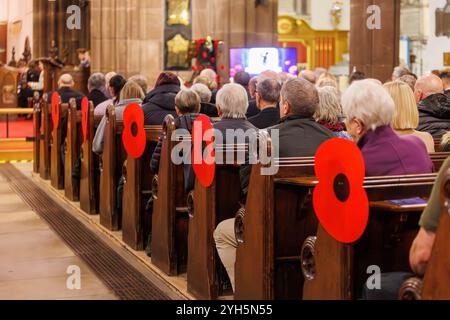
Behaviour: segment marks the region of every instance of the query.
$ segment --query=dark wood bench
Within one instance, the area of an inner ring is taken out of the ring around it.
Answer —
[[[428,198],[436,179],[436,174],[426,175],[366,178],[364,185],[370,202],[370,213],[368,226],[362,238],[352,244],[342,244],[333,238],[319,225],[317,233],[306,240],[303,246],[301,256],[303,274],[306,280],[303,290],[303,298],[309,300],[325,299],[340,300],[356,299],[360,297],[363,286],[369,276],[366,269],[370,266],[375,265],[381,268],[382,272],[390,272],[409,269],[409,249],[417,233],[420,214],[426,205],[404,206],[393,204],[387,201],[419,197]],[[313,189],[317,182],[316,178],[294,178],[292,179],[282,179],[278,183],[305,188]]]
[[[172,141],[171,137],[176,129],[175,120],[172,116],[168,116],[165,121],[163,127],[164,135],[160,161],[159,172],[153,179],[152,192],[154,199],[152,218],[152,263],[165,273],[171,276],[175,276],[186,271],[188,251],[187,242],[189,219],[187,204],[187,194],[184,183],[184,165],[174,165],[171,157],[172,151],[179,141]],[[191,146],[191,137],[178,137],[182,139]]]
[[[29,108],[33,108],[33,134],[34,138],[33,145],[33,172],[39,175],[40,169],[40,140],[41,112],[41,100],[35,100],[32,98],[28,98],[28,104]]]
[[[109,230],[115,231],[120,230],[122,223],[122,212],[119,212],[117,198],[117,189],[119,180],[122,174],[123,164],[127,156],[122,143],[123,121],[118,121],[116,118],[115,106],[109,106],[106,112],[106,122],[103,153],[100,159],[100,190],[103,190],[100,194],[100,223]]]
[[[147,145],[143,156],[139,159],[135,159],[128,155],[123,168],[123,174],[125,181],[123,195],[122,222],[123,239],[125,243],[135,250],[143,250],[147,244],[148,236],[151,229],[151,216],[145,214],[146,205],[152,194],[151,187],[153,176],[150,170],[150,161],[162,131],[162,126],[146,126],[144,129],[146,133],[146,137]]]
[[[67,115],[68,119],[67,124],[67,135],[65,143],[66,147],[65,155],[64,178],[65,197],[71,201],[79,201],[79,185],[80,181],[72,176],[77,162],[79,158],[83,136],[81,126],[81,111],[77,110],[76,100],[72,99],[69,104],[68,114]]]
[[[448,157],[450,157],[450,152],[438,152],[430,154],[430,157],[434,165],[435,171],[435,172],[439,172],[443,164]]]
[[[277,179],[290,177],[314,175],[314,158],[287,158],[285,159],[276,159],[276,165],[279,169],[276,175],[262,175],[263,164],[253,165],[245,210],[241,210],[236,219],[236,235],[239,245],[237,249],[235,272],[235,300],[268,300],[288,298],[301,298],[300,292],[295,288],[302,284],[303,279],[295,270],[299,265],[299,249],[297,243],[303,243],[310,231],[314,231],[317,227],[317,221],[309,206],[311,202],[311,195],[307,190],[299,192],[293,187],[275,183]],[[297,285],[293,286],[294,281]]]
[[[424,278],[416,277],[407,280],[402,287],[400,291],[400,300],[450,300],[450,254],[450,238],[449,234],[450,226],[450,217],[448,203],[450,203],[450,172],[448,172],[441,189],[441,207],[442,211],[433,249],[432,254],[427,266]]]
[[[40,104],[41,118],[39,140],[39,171],[41,178],[48,181],[50,177],[51,159],[50,155],[51,151],[51,138],[53,127],[51,116],[51,107],[49,103],[48,103],[44,98]]]
[[[59,119],[57,120],[59,124],[57,128],[53,123],[52,128],[51,147],[51,166],[50,179],[52,187],[58,190],[64,189],[64,169],[62,161],[61,147],[64,142],[62,139],[62,132],[63,128],[62,121],[68,114],[69,104],[58,104],[59,112]]]
[[[213,236],[216,228],[221,222],[235,217],[241,206],[241,197],[240,166],[237,162],[233,164],[216,164],[216,171],[214,180],[212,184],[209,188],[204,187],[199,181],[196,181],[194,191],[189,194],[188,205],[190,213],[188,241],[188,262],[187,271],[188,291],[199,299],[208,300],[214,300],[224,293],[223,286],[226,280],[226,276],[216,250],[215,243]],[[236,145],[230,146],[229,151],[235,153],[243,146]],[[216,155],[220,152],[226,151],[216,149]]]
[[[89,103],[89,110],[87,120],[87,135],[83,140],[81,148],[81,164],[80,187],[80,206],[83,211],[91,215],[98,214],[99,185],[98,162],[98,156],[92,152],[93,140],[95,135],[95,131],[103,117],[94,117],[94,107],[91,101]]]

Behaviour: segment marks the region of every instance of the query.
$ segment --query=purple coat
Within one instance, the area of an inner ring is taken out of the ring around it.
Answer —
[[[370,131],[363,136],[358,143],[360,149],[365,160],[366,172],[366,177],[420,174],[432,173],[435,169],[427,151],[425,144],[417,137],[411,135],[407,136],[398,136],[390,126],[377,128],[375,131]]]

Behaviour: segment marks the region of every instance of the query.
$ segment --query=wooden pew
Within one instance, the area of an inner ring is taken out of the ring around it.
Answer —
[[[135,250],[144,250],[151,228],[151,217],[145,214],[146,205],[151,196],[151,187],[153,176],[150,170],[150,162],[157,143],[162,132],[162,126],[145,126],[145,130],[147,138],[147,146],[143,156],[139,159],[135,159],[128,155],[124,166],[123,175],[125,178],[123,197],[122,223],[123,237],[124,242]]]
[[[241,207],[240,201],[241,199],[240,166],[236,163],[232,164],[216,165],[216,173],[212,185],[208,188],[206,188],[196,180],[194,191],[189,194],[188,204],[190,215],[188,241],[188,253],[189,251],[187,271],[188,291],[199,299],[206,300],[213,300],[218,298],[222,293],[222,283],[220,277],[222,266],[216,250],[215,243],[213,236],[216,227],[223,221],[233,218]],[[232,152],[236,152],[239,147],[236,145]],[[218,152],[216,149],[216,156]]]
[[[68,112],[69,104],[59,104],[59,125],[57,129],[53,124],[52,128],[51,149],[51,164],[52,162],[50,177],[51,184],[55,189],[60,190],[64,189],[64,169],[61,156],[61,147],[64,142],[62,139],[62,119],[66,117]]]
[[[29,108],[33,108],[33,134],[34,138],[33,145],[33,172],[37,174],[40,172],[40,142],[41,138],[40,134],[41,116],[41,100],[36,101],[32,98],[28,99]]]
[[[72,99],[69,104],[67,125],[66,150],[65,154],[64,181],[65,197],[71,201],[79,201],[79,180],[73,178],[73,174],[75,166],[80,154],[81,146],[83,140],[83,136],[81,126],[81,111],[77,111],[76,101]]]
[[[450,229],[450,216],[448,203],[450,203],[450,172],[448,172],[441,189],[441,207],[442,211],[433,249],[432,254],[427,266],[424,278],[416,277],[406,280],[400,291],[400,300],[450,300],[450,254],[450,237],[448,232]]]
[[[277,175],[261,175],[263,164],[253,165],[245,210],[241,210],[236,219],[236,235],[239,245],[237,249],[235,272],[235,300],[268,300],[290,298],[301,298],[301,292],[297,289],[303,285],[303,279],[296,268],[300,267],[300,249],[297,243],[301,243],[313,232],[317,229],[317,220],[310,207],[311,201],[311,195],[308,190],[300,192],[293,188],[275,183],[277,179],[290,177],[314,175],[314,158],[287,158],[276,160],[276,165],[279,169]]]
[[[441,139],[434,139],[435,148],[435,152],[441,152],[442,150],[442,148]]]
[[[104,146],[103,154],[100,158],[100,190],[103,190],[100,194],[100,221],[103,226],[108,229],[114,231],[120,230],[122,223],[122,212],[119,212],[117,205],[117,189],[119,180],[122,174],[123,163],[126,159],[126,153],[123,146],[122,140],[123,122],[116,119],[115,106],[109,106],[106,112],[106,117],[107,121],[105,129]]]
[[[94,107],[91,101],[89,104],[89,113],[87,125],[88,129],[88,133],[82,144],[81,151],[81,160],[80,193],[80,206],[82,210],[89,214],[93,215],[97,214],[98,210],[97,208],[99,189],[99,176],[96,169],[98,166],[98,157],[93,153],[92,149],[93,139],[95,135],[95,131],[102,118],[103,117],[94,117]]]
[[[41,178],[45,180],[49,180],[50,176],[51,160],[50,153],[51,141],[51,137],[53,126],[51,119],[51,105],[47,103],[47,102],[44,98],[40,104],[41,112],[41,116],[39,149],[39,171]]]
[[[446,159],[450,156],[450,152],[438,152],[430,154],[430,157],[434,165],[435,171],[435,172],[439,172],[439,171],[441,168]]]
[[[368,226],[362,238],[353,244],[343,244],[336,241],[319,225],[316,236],[309,237],[304,243],[301,257],[303,274],[306,280],[303,290],[303,298],[307,300],[347,300],[360,298],[362,288],[368,277],[367,268],[372,265],[379,266],[383,272],[391,272],[401,270],[408,270],[409,264],[408,256],[410,247],[417,233],[420,214],[426,205],[408,206],[395,205],[386,201],[420,197],[425,198],[429,197],[436,178],[435,174],[427,175],[366,178],[364,185],[370,202],[370,213]],[[279,183],[305,188],[313,188],[317,183],[316,178],[295,178],[293,179],[281,179]]]
[[[187,194],[185,190],[184,179],[184,166],[174,164],[171,158],[172,151],[179,142],[172,141],[171,137],[176,129],[175,120],[172,116],[168,116],[163,125],[164,137],[161,154],[159,172],[154,178],[152,187],[153,191],[154,202],[152,218],[152,263],[168,275],[175,276],[186,271],[187,257],[187,242],[189,219],[187,207]],[[188,141],[190,146],[191,141],[189,136]]]

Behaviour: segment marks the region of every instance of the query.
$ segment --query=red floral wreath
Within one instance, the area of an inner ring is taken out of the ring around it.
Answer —
[[[123,142],[125,149],[129,155],[135,159],[140,158],[144,153],[146,146],[146,136],[144,128],[144,114],[142,108],[137,104],[134,103],[127,106],[124,112],[123,118],[124,120],[124,129],[122,137]]]
[[[89,134],[88,119],[89,121],[89,102],[87,97],[84,97],[82,100],[81,106],[82,116],[82,131],[84,139],[84,141],[86,141]]]
[[[316,214],[321,224],[324,228],[333,238],[342,243],[352,243],[358,240],[363,234],[367,226],[369,214],[369,204],[367,195],[363,187],[365,175],[365,166],[363,157],[359,149],[353,142],[343,139],[336,138],[322,144],[316,155],[315,166],[316,175],[319,179],[319,183],[314,192],[313,199],[313,203]]]
[[[52,95],[51,101],[52,105],[52,120],[54,128],[54,129],[58,129],[60,120],[60,97],[58,93],[56,92],[55,91]]]

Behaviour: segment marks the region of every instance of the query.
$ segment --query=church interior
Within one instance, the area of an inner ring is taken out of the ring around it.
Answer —
[[[272,301],[289,300],[450,300],[450,207],[450,1],[444,0],[77,0],[0,0],[0,257],[0,300],[135,300]],[[248,130],[243,139],[228,140],[228,130]],[[227,134],[227,142],[220,145],[217,130]],[[216,132],[211,138],[205,132],[205,125]],[[260,152],[268,153],[269,162],[265,162]],[[251,146],[254,131],[258,147]],[[207,150],[215,161],[208,164]],[[276,174],[262,173],[275,167]],[[202,163],[194,162],[199,153]]]

